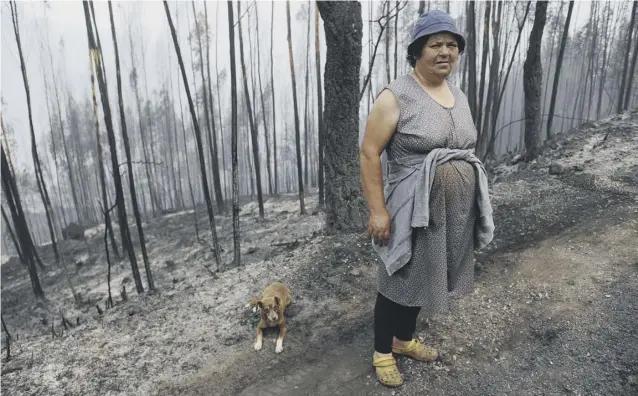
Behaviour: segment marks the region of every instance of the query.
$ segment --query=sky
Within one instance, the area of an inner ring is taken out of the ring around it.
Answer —
[[[41,61],[43,55],[49,81],[51,77],[47,50],[40,51],[40,43],[49,39],[56,69],[64,69],[57,84],[68,86],[76,99],[82,100],[90,94],[87,39],[82,2],[78,0],[62,1],[18,1],[20,32],[31,92],[35,134],[39,139],[49,129]],[[113,6],[123,78],[125,105],[132,106],[133,98],[128,79],[131,63],[128,28],[130,22],[138,68],[141,62],[140,43],[144,43],[148,84],[151,94],[168,75],[170,56],[170,69],[175,93],[180,74],[162,1],[139,1],[113,2]],[[1,70],[0,90],[4,103],[2,107],[4,122],[14,128],[18,152],[13,155],[22,166],[31,167],[28,114],[16,43],[8,3],[1,1]],[[210,28],[214,37],[211,43],[211,59],[215,59],[215,45],[220,71],[229,65],[228,15],[226,2],[207,1]],[[288,58],[285,1],[274,1],[274,38],[275,80],[289,86],[290,76]],[[117,94],[113,50],[107,1],[94,1],[94,7],[110,86],[109,95],[113,104]],[[187,45],[187,13],[193,25],[191,1],[169,1],[169,6],[177,30],[190,84],[190,52]],[[243,1],[242,13],[252,4],[251,13],[256,11],[259,18],[262,71],[268,73],[269,67],[263,64],[270,48],[271,1]],[[296,62],[295,66],[298,80],[303,70],[306,32],[306,20],[297,20],[296,15],[309,4],[305,1],[291,1],[292,35]],[[577,2],[572,29],[582,25],[588,17],[589,2]],[[367,18],[370,2],[361,2],[364,23],[363,42],[363,64],[367,64]],[[457,16],[464,2],[452,1],[451,14]],[[325,41],[321,24],[322,65],[325,61]],[[203,12],[203,1],[195,1],[197,12]],[[248,39],[244,37],[245,53],[248,57]],[[230,86],[227,84],[222,88],[230,94]],[[381,2],[372,2],[372,6],[378,7]],[[219,31],[215,37],[215,27]],[[62,39],[65,47],[60,45]]]

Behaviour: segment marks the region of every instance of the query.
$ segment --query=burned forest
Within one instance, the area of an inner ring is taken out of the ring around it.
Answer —
[[[438,361],[424,365],[399,361],[410,380],[401,394],[530,394],[547,393],[625,395],[638,392],[638,312],[638,59],[638,1],[252,1],[58,2],[2,2],[1,135],[1,391],[13,395],[212,395],[388,395],[371,370],[373,310],[379,261],[366,230],[370,216],[362,185],[361,144],[374,103],[391,82],[412,72],[406,50],[420,15],[433,9],[450,13],[467,44],[446,80],[465,95],[476,130],[475,153],[486,169],[496,228],[493,243],[475,253],[476,291],[455,305],[449,316],[419,315],[416,335],[444,350]],[[264,331],[265,349],[257,353],[252,346],[259,315],[245,305],[273,281],[287,284],[294,301],[286,313],[288,331],[283,354],[270,347],[271,333]],[[388,178],[388,152],[383,152],[381,178]]]

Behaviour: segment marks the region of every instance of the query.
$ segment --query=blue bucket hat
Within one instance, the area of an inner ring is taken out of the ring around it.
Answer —
[[[466,43],[465,39],[459,31],[450,15],[440,10],[432,10],[427,12],[426,12],[420,16],[414,28],[412,40],[408,48],[417,40],[422,37],[442,32],[448,32],[454,35],[457,39],[460,53],[464,51]]]

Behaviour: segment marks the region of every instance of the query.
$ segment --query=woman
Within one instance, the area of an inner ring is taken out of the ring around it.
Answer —
[[[375,309],[375,350],[373,361],[379,381],[386,386],[396,387],[404,383],[392,354],[405,355],[423,361],[433,361],[439,356],[437,351],[413,338],[420,309],[431,313],[448,311],[448,295],[461,296],[470,293],[473,283],[473,254],[475,247],[481,248],[492,240],[493,228],[485,168],[474,155],[477,135],[466,96],[446,80],[465,47],[465,39],[457,30],[451,17],[442,11],[434,10],[422,15],[416,25],[412,41],[407,50],[412,72],[395,80],[382,91],[370,112],[361,148],[362,183],[370,211],[368,232],[373,238],[373,246],[382,259],[378,275],[378,291]],[[384,187],[382,183],[381,154],[385,149],[388,157],[388,176]]]

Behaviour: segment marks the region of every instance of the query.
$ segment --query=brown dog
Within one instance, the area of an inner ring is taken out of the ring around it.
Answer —
[[[257,307],[260,311],[260,320],[257,329],[257,337],[253,348],[258,351],[261,350],[263,341],[263,329],[265,328],[278,326],[280,331],[279,336],[276,342],[276,347],[275,352],[280,354],[283,350],[283,340],[286,334],[287,330],[284,317],[284,311],[292,302],[288,288],[280,282],[274,282],[265,288],[260,298],[253,298],[249,304],[250,307]]]

